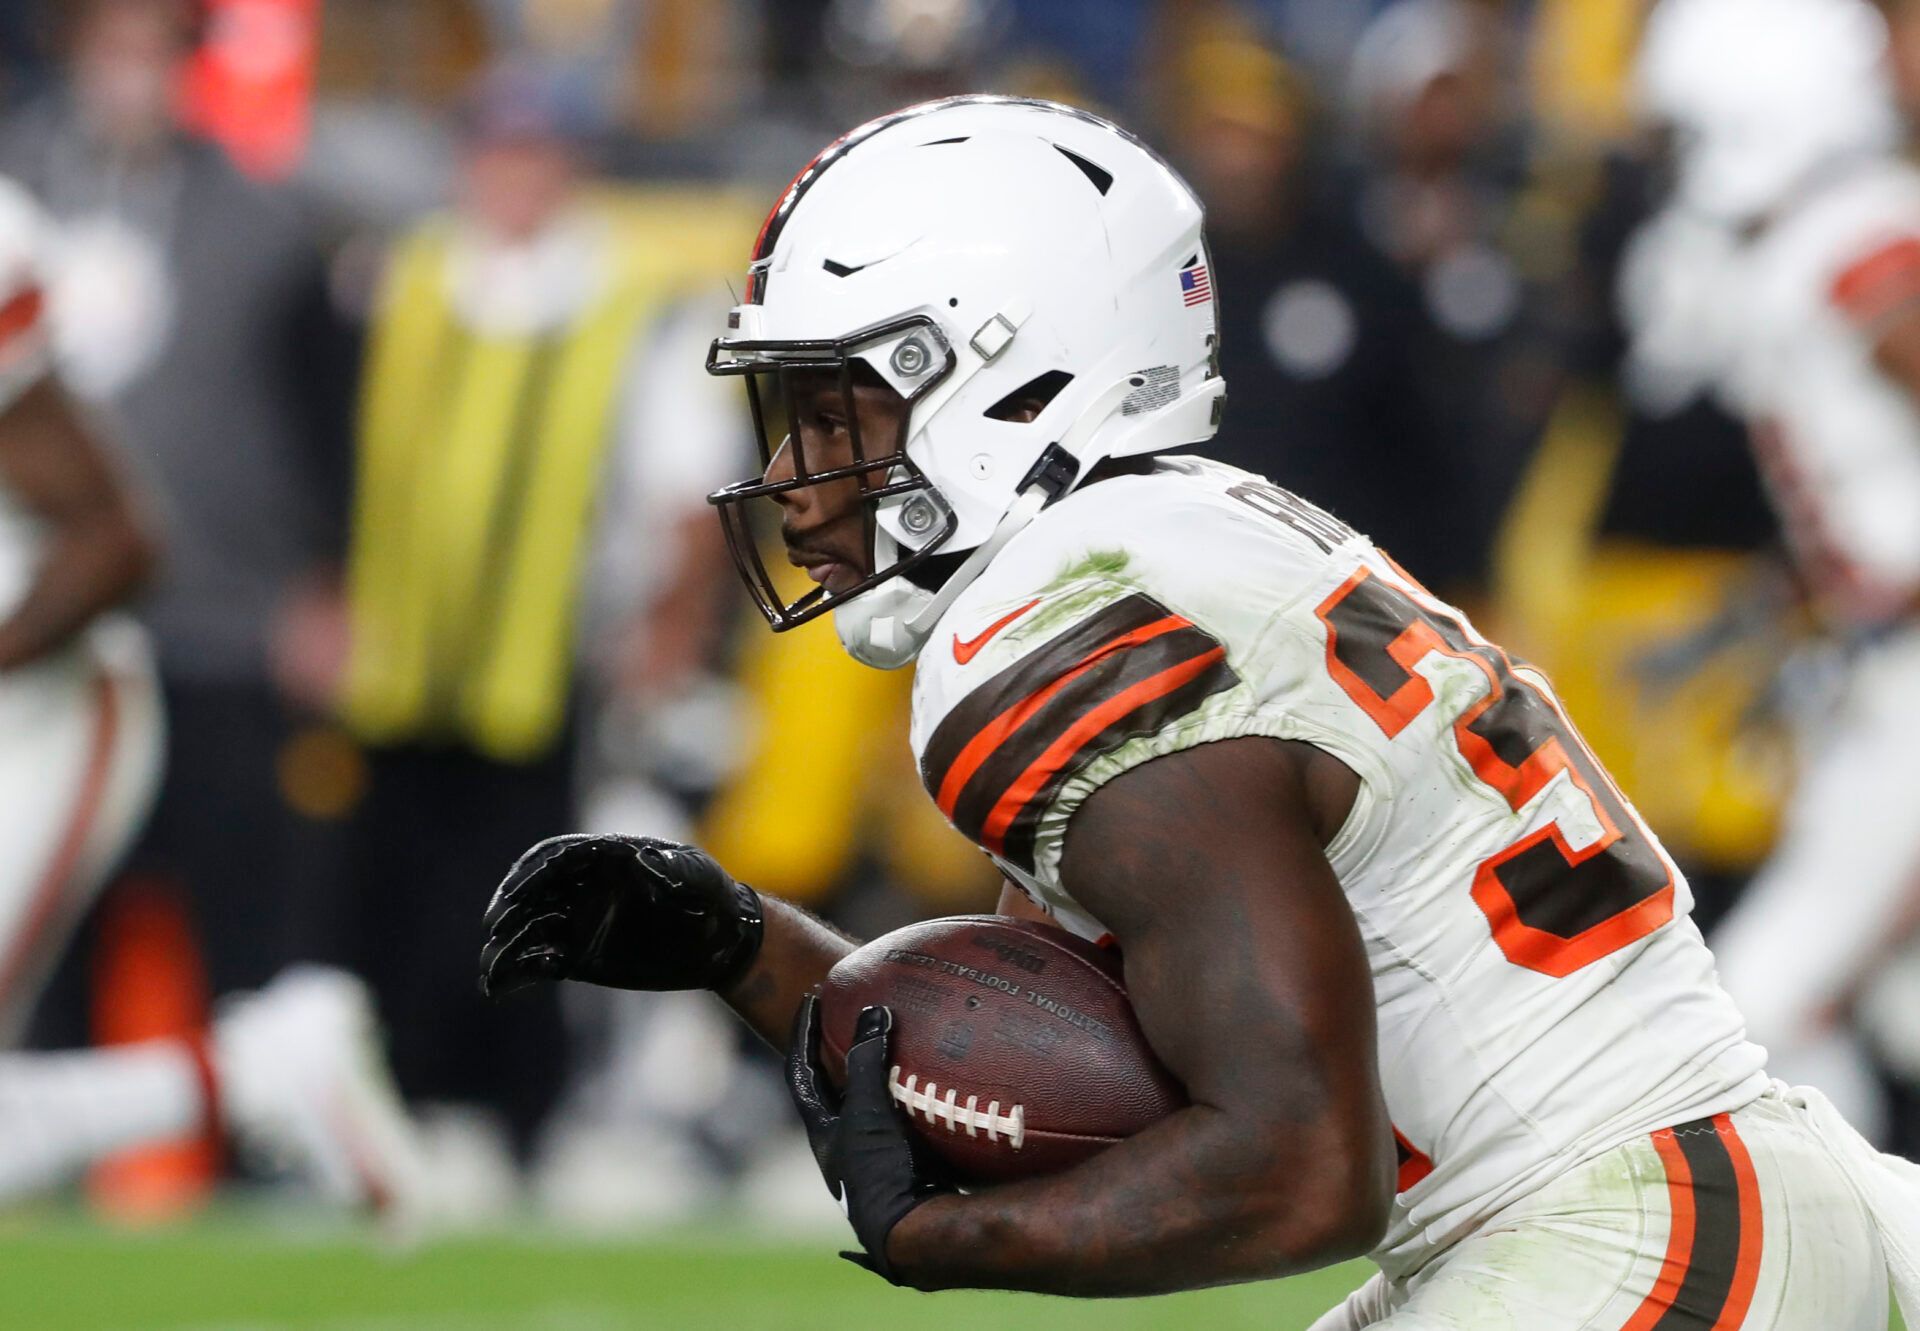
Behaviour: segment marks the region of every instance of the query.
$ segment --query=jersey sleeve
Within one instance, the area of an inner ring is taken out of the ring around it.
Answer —
[[[41,249],[45,228],[39,209],[21,187],[0,178],[0,413],[6,412],[24,391],[49,371],[51,360]]]
[[[1029,551],[1014,545],[948,613],[916,669],[914,739],[922,781],[949,822],[1015,876],[1039,886],[1051,907],[1068,900],[1057,873],[1070,819],[1097,789],[1146,762],[1204,744],[1253,735],[1309,741],[1343,753],[1341,739],[1313,695],[1325,672],[1315,642],[1299,629],[1302,608],[1333,567],[1324,553],[1257,508],[1228,497],[1230,476],[1210,488],[1204,475],[1162,497],[1124,480],[1106,482]]]
[[[966,693],[931,731],[921,754],[921,777],[944,814],[962,833],[993,855],[1029,873],[1036,872],[1041,831],[1064,822],[1088,791],[1068,800],[1068,790],[1096,761],[1136,741],[1146,741],[1154,753],[1178,749],[1183,725],[1240,683],[1222,643],[1206,630],[1144,592],[1114,588],[1111,597]]]

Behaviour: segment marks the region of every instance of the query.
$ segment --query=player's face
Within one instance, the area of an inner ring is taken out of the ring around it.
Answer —
[[[172,126],[186,58],[190,51],[185,4],[136,3],[131,0],[99,0],[83,8],[71,55],[73,88],[78,106],[93,130],[116,144],[131,147],[142,145]]]
[[[765,481],[781,483],[854,465],[862,453],[869,458],[889,450],[900,437],[909,405],[889,387],[876,382],[854,382],[850,393],[843,392],[840,377],[830,370],[795,372],[789,380],[793,418],[785,440],[768,465]],[[836,595],[847,592],[873,571],[870,509],[862,501],[863,491],[883,484],[883,474],[870,472],[792,488],[777,495],[782,508],[782,535],[789,561]],[[856,450],[856,433],[864,448]]]
[[[539,234],[571,200],[579,171],[571,147],[556,139],[531,136],[476,144],[468,151],[463,165],[461,191],[463,209],[487,229],[508,241],[525,241]]]

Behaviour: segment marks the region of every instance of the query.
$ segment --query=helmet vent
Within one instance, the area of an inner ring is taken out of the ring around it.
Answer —
[[[987,418],[1010,422],[1026,408],[1043,408],[1053,401],[1072,381],[1074,376],[1067,372],[1057,369],[1044,372],[1009,393],[984,413]]]
[[[1055,148],[1086,176],[1100,194],[1104,196],[1108,193],[1113,181],[1112,173],[1070,150],[1058,144],[1053,144]]]
[[[825,271],[834,276],[844,278],[852,275],[871,265],[846,265],[830,259],[823,260],[822,266]]]
[[[971,136],[957,136],[933,141],[920,145],[924,147],[938,146],[958,144],[967,142]]]

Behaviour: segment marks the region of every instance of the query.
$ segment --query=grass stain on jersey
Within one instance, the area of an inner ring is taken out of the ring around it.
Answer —
[[[1092,611],[1129,593],[1144,590],[1136,580],[1126,575],[1132,556],[1124,550],[1092,551],[1063,569],[1036,593],[1043,599],[1039,606],[1015,625],[1008,635],[1010,640],[1044,636],[1063,625],[1079,621]]]

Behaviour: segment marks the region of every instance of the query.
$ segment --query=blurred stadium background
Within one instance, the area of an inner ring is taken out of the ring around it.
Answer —
[[[170,561],[139,611],[155,642],[170,720],[169,765],[153,827],[88,917],[42,997],[28,1041],[50,1049],[158,1038],[202,1028],[219,999],[306,960],[347,966],[371,982],[439,1192],[424,1240],[399,1254],[219,1141],[195,1139],[105,1162],[60,1199],[0,1217],[0,1324],[32,1328],[853,1327],[899,1317],[911,1300],[830,1259],[839,1231],[769,1061],[699,997],[570,993],[488,1008],[470,974],[484,899],[519,848],[560,830],[641,830],[700,839],[744,881],[808,904],[859,934],[992,904],[996,880],[919,795],[903,740],[907,681],[847,663],[824,624],[774,641],[739,595],[702,495],[752,469],[740,403],[702,374],[704,351],[766,205],[797,168],[842,129],[899,104],[974,89],[1054,97],[1108,112],[1162,147],[1207,201],[1232,406],[1215,452],[1330,506],[1553,676],[1575,718],[1692,877],[1709,932],[1768,852],[1795,773],[1787,722],[1805,675],[1782,669],[1809,637],[1743,431],[1636,292],[1678,280],[1690,261],[1642,244],[1662,199],[1657,145],[1631,114],[1642,0],[11,0],[0,7],[0,163],[57,221],[49,294],[63,377],[100,412],[161,516]],[[1351,1269],[1301,1283],[1089,1310],[1030,1300],[942,1295],[943,1316],[993,1327],[1302,1326],[1360,1276]],[[1885,1064],[1886,1140],[1920,1148],[1920,1102]],[[426,462],[410,453],[423,425],[460,446]]]

